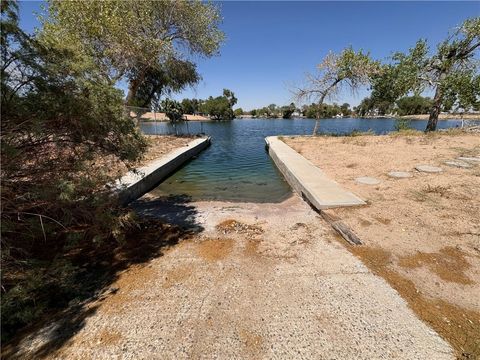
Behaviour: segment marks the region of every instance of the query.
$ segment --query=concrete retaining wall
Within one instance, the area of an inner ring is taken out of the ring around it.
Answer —
[[[339,184],[329,178],[318,168],[275,136],[265,138],[268,148],[269,154],[278,168],[282,173],[286,180],[295,191],[319,210],[338,207],[365,205],[365,202],[356,195],[341,188]]]
[[[165,156],[152,162],[146,166],[136,170],[136,173],[130,172],[117,181],[115,187],[119,190],[118,195],[121,203],[125,205],[149,192],[186,162],[209,146],[211,141],[210,137],[195,139],[185,146],[177,149]]]

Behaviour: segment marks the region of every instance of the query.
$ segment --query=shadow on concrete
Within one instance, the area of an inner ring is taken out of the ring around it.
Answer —
[[[165,250],[177,244],[183,239],[188,238],[194,232],[203,231],[202,227],[195,223],[196,208],[188,204],[191,198],[184,196],[172,196],[162,199],[137,201],[132,207],[139,213],[139,227],[132,228],[126,235],[125,241],[120,244],[114,240],[105,242],[100,245],[91,243],[73,249],[62,255],[69,265],[71,280],[64,283],[45,286],[43,298],[35,300],[48,302],[48,313],[33,324],[18,331],[16,335],[2,348],[2,358],[17,359],[39,359],[55,355],[77,332],[83,328],[88,317],[94,315],[101,306],[103,300],[121,290],[115,287],[115,282],[123,271],[133,265],[144,264],[155,258],[163,256]]]
[[[140,217],[159,219],[165,222],[179,226],[185,230],[193,232],[200,232],[205,229],[196,220],[197,210],[194,206],[190,204],[192,200],[190,196],[184,195],[170,195],[170,196],[153,199],[140,199],[132,203],[131,206]]]

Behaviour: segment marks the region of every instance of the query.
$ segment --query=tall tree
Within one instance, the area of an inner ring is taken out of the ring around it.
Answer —
[[[378,72],[379,68],[379,63],[371,59],[368,53],[364,53],[361,49],[357,52],[350,47],[345,49],[339,54],[329,53],[317,67],[317,72],[314,74],[309,73],[306,77],[306,82],[304,86],[293,90],[298,101],[315,100],[318,105],[317,119],[320,117],[321,106],[326,98],[334,98],[345,84],[354,93],[362,86],[369,84],[372,76]],[[318,126],[318,120],[314,129],[314,134],[316,134]]]
[[[217,120],[230,120],[234,118],[234,114],[229,102],[228,98],[224,96],[219,96],[214,98],[211,96],[202,104],[201,109],[202,113],[208,114],[212,119]]]
[[[231,108],[236,104],[238,100],[235,96],[233,92],[234,91],[232,91],[228,89],[223,89],[223,96],[227,98]]]
[[[45,309],[53,304],[52,297],[61,298],[67,303],[81,293],[75,277],[81,272],[68,260],[73,246],[97,246],[100,242],[114,236],[118,238],[129,221],[125,210],[119,209],[106,185],[117,178],[111,166],[137,159],[146,147],[145,140],[124,112],[122,92],[107,82],[97,65],[63,47],[59,49],[42,43],[19,28],[16,2],[1,1],[1,129],[0,133],[1,155],[1,247],[2,285],[1,289],[2,341],[18,332],[19,327],[27,324],[44,314]]]
[[[171,0],[151,1],[126,0],[122,1],[109,0],[101,1],[73,1],[49,0],[49,14],[44,20],[44,27],[41,40],[73,49],[92,59],[103,70],[103,74],[114,83],[123,78],[128,81],[127,105],[133,102],[139,89],[152,73],[163,70],[166,62],[171,59],[180,60],[191,54],[206,57],[216,55],[225,35],[218,27],[221,20],[218,8],[214,4],[197,1],[175,1]]]
[[[346,103],[343,103],[340,108],[341,108],[341,111],[344,116],[346,116],[350,115],[351,111],[350,108],[350,104]]]
[[[183,110],[185,114],[194,114],[198,113],[200,106],[200,101],[197,99],[190,99],[184,98],[181,103]]]
[[[432,131],[436,130],[439,115],[443,103],[447,94],[450,99],[457,98],[456,100],[463,101],[464,106],[473,106],[478,100],[479,92],[469,100],[469,96],[465,95],[472,92],[478,83],[478,76],[475,72],[478,62],[474,61],[475,51],[480,47],[480,17],[467,20],[447,39],[438,46],[437,53],[427,60],[426,65],[423,70],[423,74],[429,86],[435,87],[435,92],[427,126],[425,131]],[[460,81],[462,86],[454,86]]]
[[[295,112],[296,108],[294,103],[293,102],[289,104],[291,105],[281,107],[282,117],[284,119],[290,119],[293,113]]]
[[[401,98],[398,100],[396,102],[398,109],[398,115],[402,116],[407,115],[424,114],[428,114],[432,106],[432,101],[430,98],[417,95],[414,96]]]
[[[394,63],[389,65],[373,83],[372,97],[386,97],[388,101],[395,101],[409,93],[418,95],[426,89],[433,90],[434,96],[429,113],[429,119],[425,131],[432,131],[436,130],[439,114],[443,110],[448,110],[455,105],[465,110],[478,107],[480,95],[478,67],[478,60],[475,56],[480,46],[480,17],[468,19],[445,40],[438,45],[435,53],[430,56],[427,41],[422,39],[406,53],[396,53],[393,57]]]

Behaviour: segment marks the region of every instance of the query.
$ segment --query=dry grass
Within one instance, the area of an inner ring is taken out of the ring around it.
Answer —
[[[250,257],[257,257],[259,254],[260,256],[258,248],[260,241],[255,239],[249,239],[251,240],[247,240],[245,245],[244,252],[245,256]]]
[[[263,343],[263,339],[262,336],[255,333],[249,330],[244,329],[240,329],[238,333],[240,338],[246,349],[249,354],[254,356],[259,354],[262,348]]]
[[[412,199],[416,201],[421,202],[430,201],[435,202],[435,196],[441,197],[445,197],[450,187],[451,186],[432,185],[428,184],[424,186],[419,190],[413,190],[415,189],[410,190],[410,194]]]
[[[108,329],[104,329],[95,336],[95,339],[103,345],[105,346],[118,344],[122,339],[122,337],[120,333],[112,329],[106,330]]]

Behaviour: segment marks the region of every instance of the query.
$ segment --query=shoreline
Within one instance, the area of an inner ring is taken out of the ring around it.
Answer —
[[[299,119],[304,120],[349,120],[353,119],[374,120],[400,120],[423,121],[427,121],[429,116],[427,113],[422,115],[409,115],[397,117],[377,116],[379,117],[353,117],[331,118],[321,118],[319,119],[303,117],[295,117],[288,119],[284,119],[280,117],[275,118],[273,117],[237,117],[233,119],[214,120],[207,117],[196,115],[186,115],[187,119],[180,120],[176,123],[191,122],[212,122],[238,120],[255,120],[259,119],[280,120],[295,120]],[[459,121],[463,120],[468,121],[480,121],[480,114],[470,114],[466,115],[454,114],[440,114],[438,121]],[[143,123],[162,122],[171,122],[168,118],[159,116],[156,120],[151,116],[147,116],[143,115],[138,120]],[[133,115],[131,119],[137,119]]]
[[[480,121],[480,114],[441,114],[440,113],[438,121],[451,120],[469,120]],[[428,114],[421,114],[417,115],[409,115],[397,117],[397,119],[418,120],[428,120],[429,116]]]

